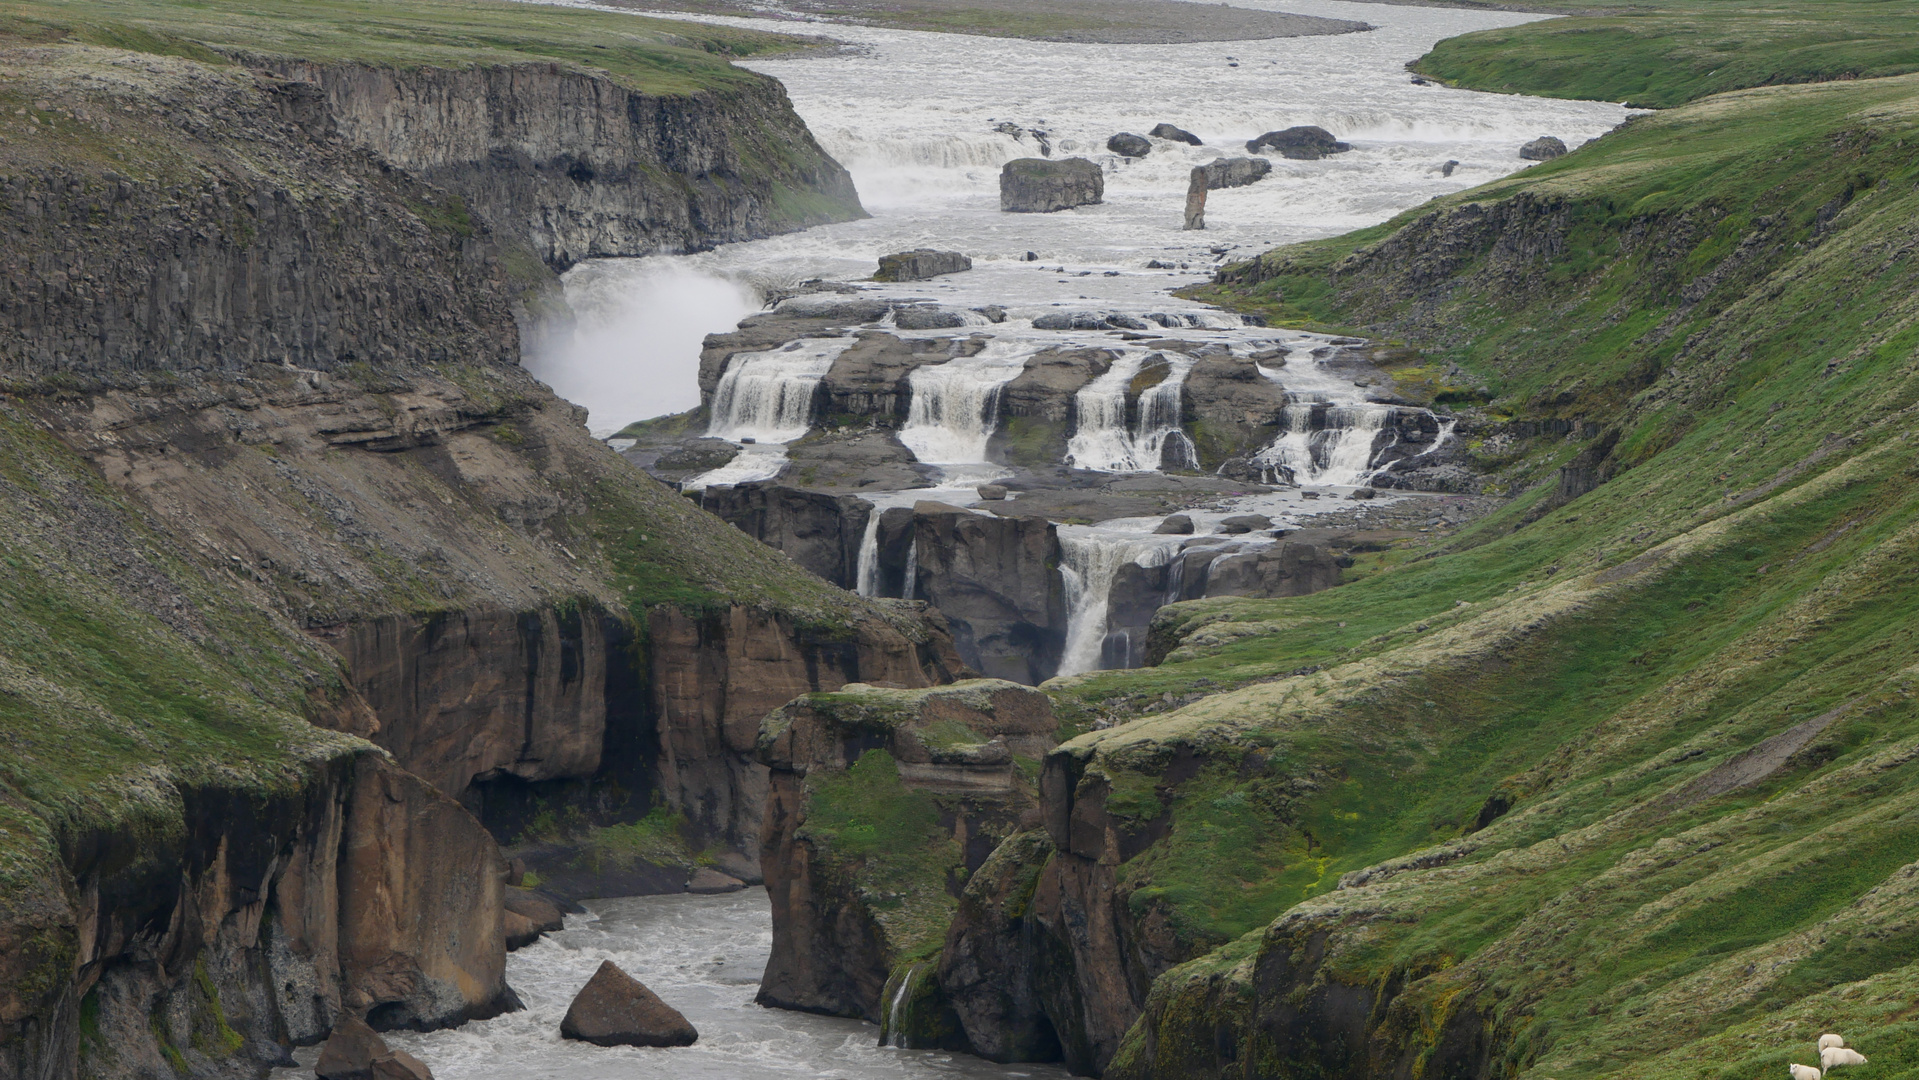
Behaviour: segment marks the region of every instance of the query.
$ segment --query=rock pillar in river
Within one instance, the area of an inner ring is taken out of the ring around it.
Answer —
[[[1201,230],[1205,229],[1204,216],[1208,187],[1208,175],[1205,167],[1201,166],[1192,168],[1185,208],[1184,230]]]

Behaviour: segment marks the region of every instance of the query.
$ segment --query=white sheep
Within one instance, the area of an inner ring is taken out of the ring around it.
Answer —
[[[1821,1070],[1808,1066],[1796,1064],[1789,1064],[1788,1068],[1792,1080],[1821,1080]]]
[[[1839,1034],[1827,1033],[1820,1036],[1816,1047],[1822,1052],[1830,1047],[1844,1047],[1844,1040]]]
[[[1820,1058],[1822,1070],[1829,1071],[1838,1066],[1865,1064],[1868,1059],[1863,1055],[1852,1049],[1841,1047],[1829,1047],[1821,1050]]]

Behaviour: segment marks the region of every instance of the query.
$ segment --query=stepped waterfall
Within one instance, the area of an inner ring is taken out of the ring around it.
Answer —
[[[731,358],[715,390],[707,435],[736,442],[785,443],[802,437],[812,424],[815,395],[819,384],[835,361],[856,339],[850,338],[801,339],[776,350],[737,354]]]

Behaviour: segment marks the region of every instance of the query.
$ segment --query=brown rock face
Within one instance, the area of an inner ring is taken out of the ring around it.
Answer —
[[[426,783],[381,758],[367,756],[358,763],[347,806],[338,884],[341,908],[340,947],[344,1004],[355,1011],[364,1010],[371,1027],[430,1030],[519,1008],[518,1000],[504,982],[503,892],[507,866],[494,841],[462,807]]]
[[[390,1052],[383,1039],[362,1021],[349,1014],[336,1023],[322,1050],[315,1069],[318,1080],[373,1080],[375,1061],[389,1056]]]
[[[783,552],[802,567],[845,589],[857,587],[859,552],[872,504],[852,496],[836,496],[784,486],[769,481],[710,488],[701,493],[701,506],[769,546]]]
[[[561,1024],[562,1037],[608,1046],[623,1045],[658,1047],[690,1046],[698,1039],[697,1030],[676,1010],[664,1002],[648,988],[607,959],[575,998]]]
[[[786,616],[740,607],[698,618],[664,606],[649,613],[651,674],[660,743],[659,779],[668,804],[682,808],[694,827],[743,851],[757,852],[767,791],[765,766],[753,758],[761,718],[795,696],[861,681],[921,688],[951,681],[965,667],[944,636],[919,644],[881,622],[855,626],[852,635],[796,626]]]
[[[374,1061],[373,1072],[374,1080],[433,1080],[431,1071],[422,1061],[403,1051],[392,1051],[387,1056]]]
[[[1042,755],[1053,745],[1056,721],[1047,695],[1008,681],[972,680],[927,690],[894,690],[864,685],[800,698],[765,718],[758,753],[771,770],[762,861],[773,911],[774,944],[758,998],[761,1004],[884,1021],[880,1003],[902,957],[925,953],[936,945],[953,908],[953,876],[974,871],[1023,820],[1036,818],[1034,791],[1015,761]],[[938,799],[937,835],[923,838],[933,858],[858,851],[804,829],[823,788],[855,766],[880,766],[896,778],[884,790],[885,806],[838,807],[830,812],[897,814],[924,812],[930,796]]]

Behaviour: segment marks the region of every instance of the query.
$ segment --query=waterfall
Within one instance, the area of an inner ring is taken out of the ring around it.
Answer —
[[[1372,464],[1379,449],[1380,436],[1398,419],[1394,406],[1368,405],[1333,405],[1322,402],[1288,404],[1282,410],[1280,436],[1254,459],[1263,467],[1289,473],[1294,482],[1359,486],[1366,483],[1374,471]]]
[[[714,393],[707,435],[732,441],[752,440],[759,443],[785,443],[801,437],[811,427],[814,399],[819,385],[835,359],[855,342],[853,338],[803,338],[775,350],[736,354],[731,357]]]
[[[985,464],[987,444],[997,426],[1000,389],[1023,371],[1027,360],[1037,349],[1034,345],[992,341],[978,355],[914,369],[909,375],[910,397],[908,418],[898,437],[920,462],[932,464]]]
[[[889,1045],[902,1049],[910,1048],[901,1027],[902,1012],[914,980],[924,963],[912,964],[901,977],[899,985],[888,1007],[886,1022],[881,1035],[880,1045],[885,1046]]]
[[[863,535],[857,559],[856,582],[856,593],[863,597],[875,597],[879,594],[878,534],[882,509],[877,505],[873,505]]]
[[[1128,562],[1155,567],[1171,560],[1180,549],[1182,537],[1109,533],[1090,526],[1059,526],[1058,535],[1062,553],[1061,566],[1067,612],[1066,640],[1058,675],[1076,674],[1099,669],[1106,637],[1111,588],[1119,569]]]
[[[1075,396],[1077,427],[1069,443],[1069,463],[1078,468],[1109,472],[1157,471],[1169,443],[1182,466],[1196,461],[1191,442],[1180,428],[1183,381],[1196,361],[1190,357],[1130,349],[1122,351],[1108,371],[1086,384]],[[1132,383],[1148,360],[1156,356],[1169,361],[1169,371],[1161,381],[1141,394],[1137,422],[1130,430],[1127,424],[1127,397]]]
[[[915,599],[917,580],[917,540],[916,535],[909,538],[907,546],[907,555],[902,584],[902,598],[909,600]]]

